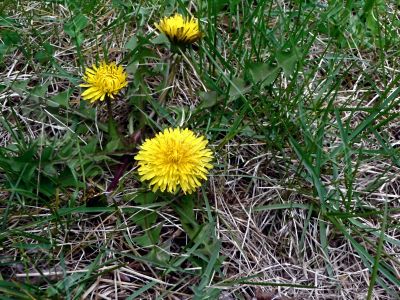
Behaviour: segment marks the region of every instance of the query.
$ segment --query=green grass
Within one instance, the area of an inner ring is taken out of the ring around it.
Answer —
[[[104,296],[113,299],[219,299],[261,298],[271,293],[302,299],[399,299],[400,288],[399,187],[399,104],[400,98],[399,9],[395,1],[328,1],[327,5],[314,1],[185,1],[181,0],[123,1],[5,1],[0,4],[0,97],[1,101],[0,134],[0,295],[2,299],[78,299]],[[175,196],[149,192],[146,185],[140,183],[133,157],[142,140],[169,126],[187,127],[208,138],[216,157],[209,181],[193,196]],[[90,105],[79,97],[83,68],[103,58],[122,62],[129,75],[129,85],[113,105],[115,122],[110,126],[105,105]],[[160,18],[176,12],[194,14],[200,21],[204,37],[192,47],[173,56],[168,39],[157,35],[154,25]],[[123,146],[121,136],[130,143]]]

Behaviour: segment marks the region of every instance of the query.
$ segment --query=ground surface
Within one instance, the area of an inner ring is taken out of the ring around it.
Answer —
[[[2,299],[319,299],[399,299],[400,288],[400,108],[400,8],[396,1],[248,1],[241,0],[229,1],[99,1],[6,1],[0,2],[0,182],[1,229],[0,236],[0,295]],[[142,140],[169,126],[187,127],[207,137],[215,154],[214,168],[204,186],[191,197],[152,194],[139,180],[133,156]],[[107,127],[107,110],[104,103],[90,105],[80,97],[84,67],[105,58],[122,63],[129,75],[129,85],[113,103],[113,114],[119,131],[128,145],[117,144],[118,135]],[[203,38],[193,46],[174,55],[166,38],[158,35],[153,23],[177,11],[200,18]]]

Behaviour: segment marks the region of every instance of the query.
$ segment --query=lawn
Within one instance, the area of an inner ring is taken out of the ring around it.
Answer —
[[[150,0],[146,1],[100,0],[2,0],[0,8],[0,299],[246,299],[269,300],[320,299],[400,299],[400,5],[398,1],[367,0],[349,1]]]

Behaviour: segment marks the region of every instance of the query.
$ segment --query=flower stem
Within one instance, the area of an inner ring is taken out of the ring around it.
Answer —
[[[106,95],[106,100],[108,115],[108,121],[111,122],[109,121],[113,120],[112,106],[110,98],[107,96]]]
[[[179,65],[181,61],[181,56],[176,54],[174,54],[171,58],[170,56],[169,65],[169,73],[167,79],[166,86],[164,90],[160,96],[159,101],[162,104],[164,104],[169,91],[169,86],[171,86],[173,84],[177,71]]]

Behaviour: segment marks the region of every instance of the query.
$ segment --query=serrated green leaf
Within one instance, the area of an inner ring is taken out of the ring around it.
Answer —
[[[199,95],[201,101],[199,105],[198,104],[197,109],[204,109],[212,107],[217,103],[218,99],[218,95],[216,91],[210,91],[208,92],[200,92]]]
[[[137,212],[133,218],[133,221],[138,225],[144,230],[148,229],[149,228],[156,222],[157,218],[157,213],[153,211],[146,210],[142,210],[144,211]]]
[[[239,77],[236,77],[231,80],[232,84],[229,90],[229,92],[230,100],[234,100],[245,94],[248,91],[249,87],[244,79]]]
[[[274,82],[278,75],[280,71],[280,67],[276,65],[269,63],[252,63],[247,65],[247,69],[246,70],[250,78],[254,83],[258,83],[261,82],[265,84],[265,85],[269,85]]]
[[[49,56],[49,55],[46,51],[42,50],[38,51],[35,55],[35,58],[38,62],[42,64],[46,64],[50,60],[51,56]]]
[[[138,41],[136,36],[134,36],[130,38],[126,43],[124,47],[125,49],[129,50],[133,50],[137,47]]]
[[[46,92],[47,94],[49,84],[47,83],[43,85],[41,85],[35,86],[30,92],[31,96],[41,98],[45,98]]]
[[[21,41],[21,38],[18,32],[11,30],[2,30],[1,32],[0,30],[0,35],[2,39],[2,42],[7,46],[19,45]]]
[[[60,105],[66,108],[69,108],[69,101],[71,94],[72,96],[73,89],[71,88],[67,90],[60,93],[56,95],[51,98],[51,101],[47,101],[50,106],[57,107]]]
[[[118,130],[118,126],[114,119],[109,119],[108,122],[108,128],[109,140],[106,146],[106,151],[109,152],[113,152],[120,149],[124,149],[124,145],[122,139]]]
[[[23,80],[21,81],[16,81],[12,83],[11,88],[11,89],[17,93],[21,96],[23,96],[24,93],[27,93],[27,86],[29,82],[28,80]]]
[[[76,187],[79,185],[78,178],[78,177],[75,171],[68,165],[67,165],[63,171],[62,171],[58,177],[58,181],[60,185],[60,186],[65,187],[73,186]]]
[[[151,43],[155,45],[165,44],[166,45],[170,45],[170,42],[168,38],[165,34],[162,33],[158,35],[158,36],[151,40]]]
[[[39,243],[35,244],[19,243],[14,243],[12,246],[16,248],[28,250],[37,249],[51,249],[53,246],[51,244]]]
[[[155,193],[151,192],[143,192],[145,193],[141,193],[137,194],[135,198],[134,199],[135,202],[142,205],[148,204],[152,204],[156,200],[156,196]]]
[[[159,239],[160,233],[162,228],[162,224],[159,225],[153,228],[145,230],[145,232],[143,235],[133,238],[132,240],[139,245],[143,247],[149,247],[157,244]]]
[[[97,137],[94,137],[88,141],[86,145],[81,148],[82,152],[86,154],[94,154],[96,152],[98,141]]]
[[[149,247],[153,245],[153,243],[148,234],[143,234],[143,235],[132,238],[132,241],[138,245],[142,247]]]
[[[87,25],[88,24],[88,20],[87,17],[81,14],[77,15],[70,21],[64,24],[64,31],[69,35],[74,38],[78,38],[76,37],[78,36],[80,31],[84,29]]]
[[[298,54],[297,48],[293,48],[289,50],[283,50],[279,51],[276,53],[276,57],[278,64],[283,70],[286,77],[290,77],[293,73],[296,67],[297,63],[299,59]]]
[[[134,222],[138,225],[144,230],[151,228],[156,221],[157,217],[157,213],[151,210],[149,210],[143,209],[143,210],[136,213],[133,219]],[[156,196],[154,193],[150,192],[145,192],[147,193],[141,193],[137,195],[134,199],[135,202],[141,205],[145,205],[152,204],[156,200]]]

